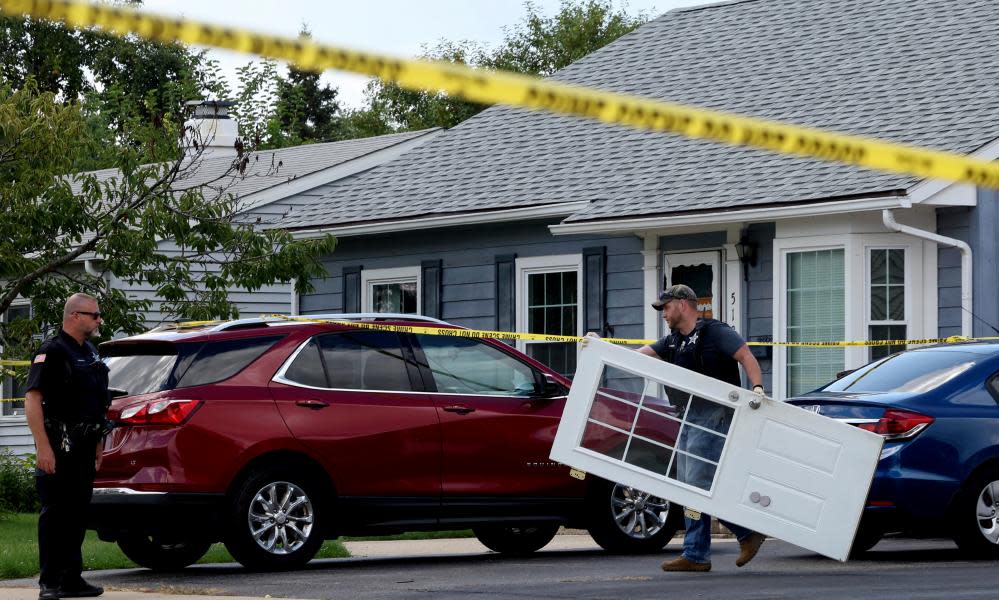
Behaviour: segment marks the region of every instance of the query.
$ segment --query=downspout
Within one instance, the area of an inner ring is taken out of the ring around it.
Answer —
[[[938,234],[897,223],[894,218],[892,210],[886,208],[882,213],[884,225],[891,230],[935,242],[945,246],[958,248],[961,253],[961,303],[962,313],[961,326],[962,336],[973,337],[972,273],[972,249],[968,244],[960,240],[943,236]]]
[[[102,274],[93,266],[93,261],[87,258],[84,262],[85,271],[90,275],[96,278],[101,278]]]

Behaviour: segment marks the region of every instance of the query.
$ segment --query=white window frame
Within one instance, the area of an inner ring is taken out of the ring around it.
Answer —
[[[902,244],[887,244],[867,243],[864,250],[865,272],[865,281],[864,292],[865,296],[864,325],[865,338],[870,337],[870,327],[880,325],[906,325],[906,339],[913,339],[913,296],[910,283],[913,274],[912,263],[912,255],[915,250],[913,246]],[[885,320],[875,321],[871,319],[871,291],[872,285],[871,258],[874,250],[902,250],[904,254],[903,267],[904,271],[903,284],[904,296],[903,301],[904,319],[900,321],[892,320]],[[867,350],[867,360],[871,361],[871,349],[870,346]]]
[[[907,235],[890,233],[855,233],[845,232],[841,234],[775,238],[773,245],[774,269],[773,289],[774,319],[773,340],[784,340],[786,335],[786,305],[787,253],[835,249],[844,249],[845,340],[863,340],[868,339],[870,283],[869,250],[886,248],[905,249],[906,287],[906,314],[908,338],[916,339],[935,335],[937,314],[935,294],[928,298],[911,290],[936,289],[936,245]],[[774,347],[772,376],[774,384],[773,394],[776,399],[785,400],[787,396],[786,347]],[[870,350],[863,346],[845,347],[844,369],[855,369],[869,362]]]
[[[517,331],[527,332],[528,317],[527,310],[528,276],[534,274],[573,271],[577,272],[577,319],[575,335],[583,335],[583,274],[582,270],[583,262],[582,254],[568,254],[547,256],[515,258],[516,276],[516,315]],[[517,349],[526,353],[527,345],[531,343],[547,343],[545,342],[529,342],[522,340],[517,340]]]
[[[844,250],[844,339],[857,339],[859,326],[856,316],[856,303],[850,300],[856,296],[856,286],[851,284],[856,269],[853,258],[855,241],[849,236],[821,236],[793,239],[774,239],[774,255],[778,263],[774,270],[774,340],[786,340],[787,322],[787,259],[789,254],[793,253],[829,250]],[[783,400],[787,399],[787,346],[778,346],[774,349],[772,374],[774,385],[773,393],[776,399]],[[844,349],[844,368],[849,369],[856,359],[850,355],[856,355],[855,348],[849,347]]]
[[[8,390],[5,384],[7,380],[7,375],[0,370],[0,398],[6,398],[10,396],[11,390]],[[29,309],[29,317],[33,311],[30,300],[22,299],[15,299],[8,308],[8,310],[27,306]],[[5,414],[4,410],[0,408],[0,420],[14,420],[21,421],[26,419],[26,415],[22,414],[21,415]],[[0,314],[0,321],[6,321],[7,314],[6,311]],[[31,357],[24,357],[23,358],[28,359]],[[4,402],[2,404],[6,405],[8,403]]]
[[[677,283],[687,284],[684,282],[672,282],[670,276],[672,269],[679,266],[695,266],[703,264],[710,264],[712,271],[712,316],[716,319],[725,321],[722,311],[721,295],[725,287],[723,279],[724,275],[722,268],[722,249],[714,249],[692,252],[665,252],[663,256],[663,266],[662,279],[665,284],[664,289]]]
[[[373,285],[392,283],[416,283],[416,295],[417,303],[416,314],[422,314],[422,285],[421,270],[419,266],[404,267],[377,269],[361,269],[361,302],[362,312],[375,312],[372,305],[373,295]]]

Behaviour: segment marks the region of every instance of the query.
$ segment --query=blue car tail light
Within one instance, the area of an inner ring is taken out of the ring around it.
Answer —
[[[934,422],[934,418],[920,413],[895,409],[887,409],[879,419],[865,422],[858,422],[854,423],[857,427],[882,435],[887,441],[895,441],[913,438]]]

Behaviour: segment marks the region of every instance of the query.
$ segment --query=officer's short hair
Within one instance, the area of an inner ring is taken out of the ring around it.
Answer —
[[[71,314],[82,309],[91,302],[97,303],[97,298],[83,292],[79,292],[70,296],[67,300],[64,306],[63,319],[68,319]]]

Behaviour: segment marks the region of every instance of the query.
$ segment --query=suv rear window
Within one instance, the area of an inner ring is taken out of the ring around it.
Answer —
[[[109,355],[105,360],[109,368],[109,386],[126,391],[130,396],[172,389],[202,385],[221,381],[233,376],[259,357],[284,336],[244,338],[206,342],[173,344],[160,342],[132,345],[112,345],[106,349]]]

